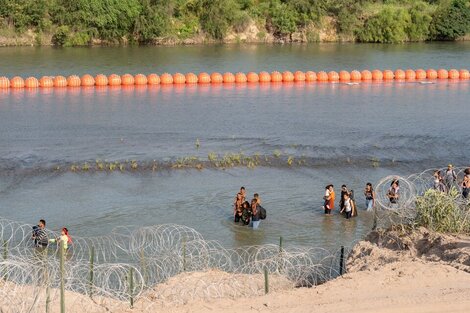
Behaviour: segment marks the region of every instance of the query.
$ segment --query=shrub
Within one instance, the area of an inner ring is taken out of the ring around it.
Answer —
[[[52,37],[52,44],[55,45],[60,46],[64,46],[66,43],[68,39],[70,31],[69,27],[65,25],[63,25],[58,27]]]
[[[423,226],[432,230],[440,232],[459,233],[470,233],[470,213],[465,206],[459,206],[457,201],[460,196],[460,194],[458,190],[454,188],[448,194],[433,189],[426,191],[424,195],[416,199],[416,211],[415,226]]]
[[[364,42],[389,43],[399,43],[407,40],[407,34],[406,29],[411,22],[411,16],[407,11],[401,8],[396,9],[391,7],[385,7],[376,15],[369,18],[365,23],[364,27],[357,31],[358,40]]]
[[[239,33],[245,31],[250,24],[252,20],[248,13],[244,11],[240,11],[234,18],[233,23],[232,22],[234,30]]]

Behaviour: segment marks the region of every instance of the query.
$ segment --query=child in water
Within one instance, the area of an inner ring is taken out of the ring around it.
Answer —
[[[324,200],[324,205],[321,207],[325,210],[325,214],[327,214],[327,210],[329,210],[329,198],[330,196],[329,185],[325,187],[325,194],[323,198]]]
[[[69,246],[72,242],[72,240],[66,227],[63,227],[61,231],[61,236],[55,239],[50,239],[49,242],[52,243],[56,243],[56,241],[58,245],[64,248],[64,250],[67,250]]]

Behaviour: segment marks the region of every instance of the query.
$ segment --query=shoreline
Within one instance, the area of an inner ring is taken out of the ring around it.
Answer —
[[[422,40],[418,41],[408,40],[397,43],[361,42],[357,38],[351,37],[344,37],[337,33],[326,30],[315,40],[309,40],[306,30],[299,31],[288,37],[275,37],[274,34],[266,33],[264,38],[259,38],[259,31],[252,32],[238,33],[233,32],[229,34],[223,40],[217,40],[210,38],[203,34],[184,39],[167,37],[165,38],[158,38],[146,43],[133,42],[124,37],[119,40],[109,41],[98,39],[92,39],[88,44],[78,45],[66,45],[64,46],[54,45],[52,41],[52,34],[39,34],[29,29],[26,33],[18,34],[13,32],[11,36],[0,35],[0,47],[86,47],[152,47],[161,46],[165,47],[182,46],[204,46],[227,45],[241,45],[245,44],[250,45],[285,45],[330,44],[385,45],[385,46],[402,45],[417,43],[453,43],[466,42],[470,41],[470,34],[466,35],[455,40]]]

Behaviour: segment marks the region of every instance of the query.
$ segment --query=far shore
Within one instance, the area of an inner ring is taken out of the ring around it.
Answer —
[[[309,40],[308,32],[305,30],[293,33],[289,36],[281,38],[268,33],[262,32],[255,28],[242,33],[231,32],[222,40],[215,40],[203,34],[184,39],[178,38],[157,38],[151,42],[143,43],[134,42],[124,38],[118,41],[107,41],[98,39],[94,39],[86,45],[77,45],[68,47],[109,47],[132,46],[181,46],[230,44],[263,44],[267,45],[288,44],[337,44],[341,43],[350,44],[371,44],[394,45],[413,43],[426,43],[433,42],[452,43],[466,41],[470,41],[470,34],[462,37],[455,41],[406,41],[402,43],[389,44],[368,42],[361,42],[353,37],[343,36],[329,29],[321,31],[315,40]],[[13,31],[8,34],[0,35],[0,47],[13,47],[30,46],[34,47],[47,46],[55,46],[52,42],[52,35],[45,33],[38,34],[31,29],[19,35]]]

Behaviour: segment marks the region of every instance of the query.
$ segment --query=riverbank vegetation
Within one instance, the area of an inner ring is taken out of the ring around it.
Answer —
[[[0,0],[0,44],[24,44],[69,46],[99,44],[165,44],[217,42],[283,42],[348,41],[387,43],[397,43],[409,41],[444,40],[458,40],[470,33],[470,0],[385,0],[381,1],[367,0],[73,0]]]

